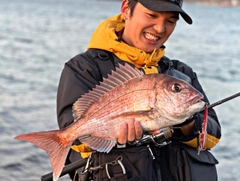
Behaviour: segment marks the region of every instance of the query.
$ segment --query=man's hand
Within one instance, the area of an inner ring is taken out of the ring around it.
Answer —
[[[195,120],[194,120],[188,124],[185,125],[181,127],[181,130],[184,135],[186,135],[193,131],[194,129],[195,124]]]
[[[135,119],[132,119],[127,122],[128,123],[123,123],[121,127],[120,132],[118,139],[118,144],[126,144],[128,142],[133,142],[135,140],[140,140],[142,138],[143,132],[141,125],[139,121],[135,121]]]

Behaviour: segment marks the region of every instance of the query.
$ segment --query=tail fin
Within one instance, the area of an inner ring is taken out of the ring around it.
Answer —
[[[15,137],[14,139],[27,141],[33,144],[46,151],[49,155],[53,171],[53,181],[57,181],[62,171],[68,152],[70,148],[71,142],[69,142],[60,137],[61,135],[61,130],[52,130],[54,131],[38,132],[26,134],[23,134]]]

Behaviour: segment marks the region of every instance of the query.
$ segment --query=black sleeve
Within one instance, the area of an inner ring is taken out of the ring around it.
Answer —
[[[102,75],[101,75],[99,70],[94,61],[89,60],[84,57],[83,54],[80,54],[68,61],[65,65],[61,75],[58,87],[57,100],[57,114],[58,124],[60,129],[67,127],[71,124],[73,123],[72,108],[72,106],[77,99],[82,95],[92,89],[97,84],[99,84],[99,81],[102,80]]]

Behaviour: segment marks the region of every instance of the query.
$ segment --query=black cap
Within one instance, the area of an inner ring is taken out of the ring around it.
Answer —
[[[138,0],[142,5],[148,9],[153,10],[151,11],[166,12],[176,12],[180,13],[182,17],[188,24],[192,24],[192,22],[193,22],[191,18],[182,8],[183,0]]]

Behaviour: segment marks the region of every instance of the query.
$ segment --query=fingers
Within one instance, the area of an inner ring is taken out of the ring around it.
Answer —
[[[120,133],[117,142],[118,140],[118,144],[122,145],[126,143],[128,138],[128,126],[126,122],[122,124],[120,129]]]
[[[129,142],[133,142],[134,141],[136,136],[135,133],[135,123],[134,125],[135,119],[132,119],[128,121],[128,140]]]
[[[135,121],[134,123],[135,131],[135,138],[136,140],[140,140],[142,138],[143,134],[142,126],[141,125],[139,121]]]
[[[121,144],[126,144],[126,142],[132,142],[137,139],[141,139],[143,134],[142,128],[140,123],[139,121],[135,121],[135,119],[131,119],[127,122],[129,123],[124,123],[121,125],[120,132],[118,139],[118,143]]]

